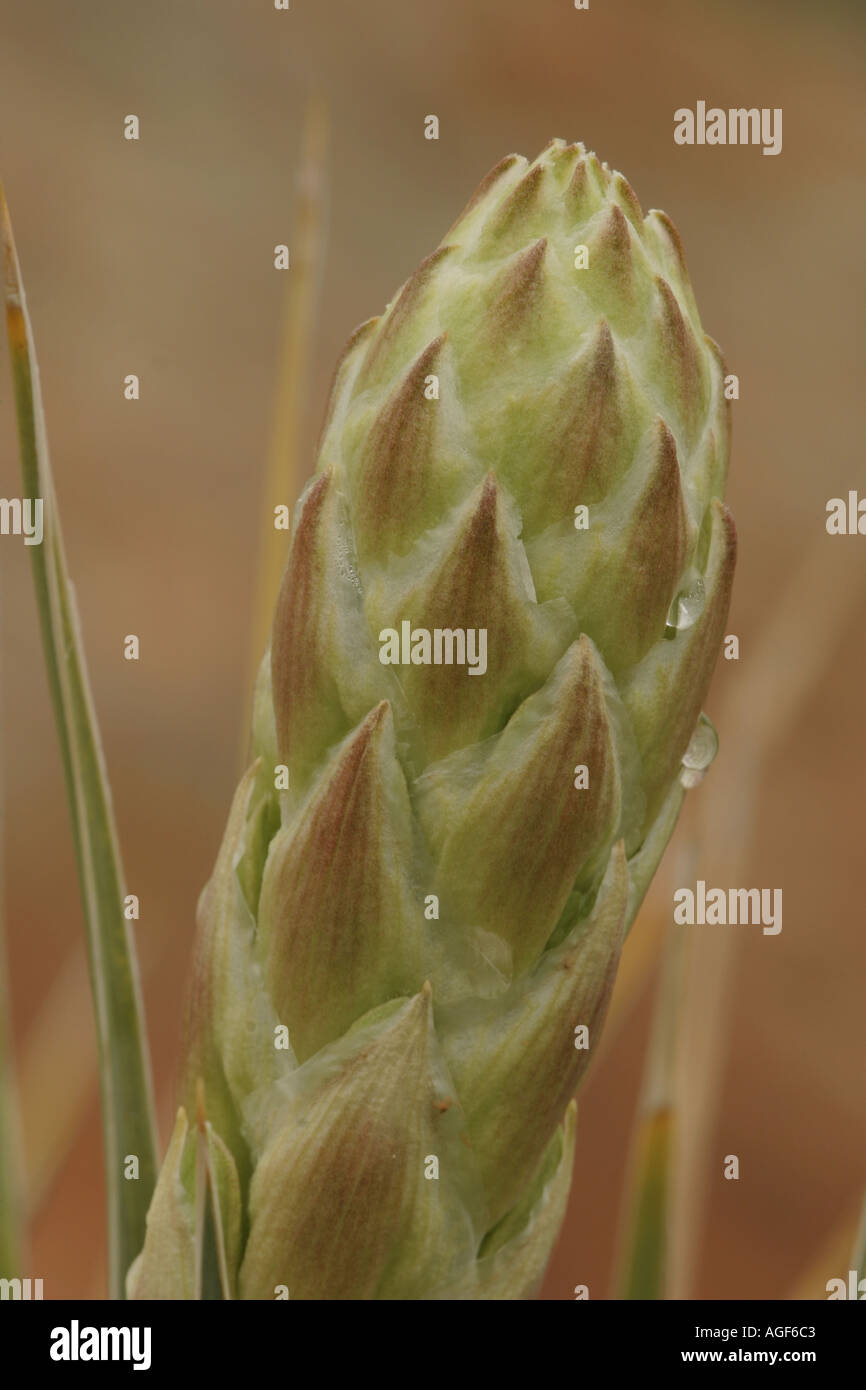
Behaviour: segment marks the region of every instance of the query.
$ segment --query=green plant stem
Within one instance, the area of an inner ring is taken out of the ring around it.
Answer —
[[[124,912],[124,884],[108,782],[88,680],[73,591],[68,577],[47,447],[37,363],[8,210],[0,192],[6,273],[7,324],[18,424],[24,499],[43,499],[43,541],[30,549],[47,672],[63,762],[86,926],[100,1068],[109,1235],[109,1280],[111,1297],[123,1299],[125,1272],[143,1245],[146,1215],[156,1175],[156,1139],[150,1070],[134,947]]]
[[[642,1089],[626,1194],[625,1219],[618,1297],[629,1300],[657,1300],[667,1298],[670,1263],[671,1198],[676,1115],[674,1081],[684,962],[684,939],[681,930],[671,926],[665,950]]]

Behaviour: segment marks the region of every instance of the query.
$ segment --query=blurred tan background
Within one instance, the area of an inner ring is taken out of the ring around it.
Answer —
[[[354,324],[378,310],[442,235],[485,171],[511,149],[533,156],[553,135],[582,140],[628,176],[645,208],[663,206],[681,230],[704,323],[741,379],[729,492],[742,544],[729,629],[741,638],[741,662],[721,663],[708,707],[719,727],[723,751],[677,835],[689,840],[702,801],[726,795],[733,824],[746,815],[719,769],[739,733],[723,719],[761,654],[765,634],[803,557],[824,557],[832,582],[789,633],[782,681],[806,675],[806,691],[760,773],[753,834],[737,885],[784,888],[784,929],[778,938],[739,928],[713,1102],[706,1226],[698,1230],[693,1297],[772,1298],[847,1272],[844,1241],[866,1177],[864,838],[865,540],[824,535],[826,499],[866,485],[864,458],[864,22],[859,4],[724,0],[596,0],[581,14],[567,0],[297,1],[281,14],[266,0],[97,0],[19,4],[0,2],[0,168],[13,214],[40,358],[57,487],[113,786],[129,889],[141,897],[140,945],[164,1143],[195,904],[213,862],[238,770],[264,476],[279,350],[284,279],[272,269],[272,246],[290,239],[304,107],[315,89],[330,110],[329,235],[312,369],[307,447],[309,465],[335,356]],[[82,928],[58,749],[50,715],[25,548],[11,537],[0,546],[0,698],[5,799],[6,914],[28,1154],[36,1201],[31,1268],[50,1297],[100,1297],[104,1290],[103,1177],[90,1019],[76,964]],[[626,1157],[648,1029],[654,968],[621,1000],[607,1047],[583,1091],[573,1201],[544,1296],[569,1299],[577,1282],[607,1296]],[[784,108],[784,152],[771,159],[755,148],[677,148],[672,137],[675,108],[711,104]],[[0,382],[0,493],[21,495],[5,347]],[[650,960],[671,905],[670,864],[635,927]],[[837,610],[845,615],[820,671],[808,671],[814,638]],[[726,845],[702,844],[697,877],[723,873]],[[740,1155],[741,1181],[723,1182],[721,1157]],[[123,401],[122,378],[140,374],[141,402]],[[123,636],[140,635],[141,662],[122,660]],[[122,140],[124,115],[141,117],[140,142]],[[422,138],[425,114],[440,116],[439,143]]]

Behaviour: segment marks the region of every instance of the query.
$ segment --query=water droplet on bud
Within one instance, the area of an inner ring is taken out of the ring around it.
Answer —
[[[682,766],[679,779],[682,786],[689,790],[699,785],[718,750],[718,735],[711,721],[702,712],[682,760]]]
[[[672,640],[678,632],[691,627],[700,615],[705,602],[705,586],[702,578],[696,575],[688,582],[687,586],[680,590],[672,602],[668,612],[664,634],[665,639]]]

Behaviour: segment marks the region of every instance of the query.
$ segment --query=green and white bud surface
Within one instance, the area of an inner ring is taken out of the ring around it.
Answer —
[[[510,155],[487,176],[460,218],[383,313],[356,330],[337,369],[315,474],[298,505],[268,656],[258,679],[252,765],[238,789],[216,868],[200,904],[181,1111],[152,1205],[145,1246],[127,1281],[131,1296],[326,1299],[520,1299],[536,1293],[564,1213],[572,1171],[576,1091],[600,1036],[622,942],[673,828],[686,786],[698,779],[689,749],[724,632],[735,558],[735,528],[722,500],[730,438],[720,352],[702,330],[676,230],[661,212],[643,213],[628,183],[579,146],[553,141],[533,163]]]

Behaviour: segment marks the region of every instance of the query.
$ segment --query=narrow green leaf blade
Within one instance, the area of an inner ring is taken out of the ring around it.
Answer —
[[[197,1107],[195,1244],[196,1248],[196,1298],[205,1301],[234,1300],[237,1295],[237,1276],[241,1261],[242,1248],[241,1233],[243,1223],[241,1193],[237,1170],[232,1154],[206,1118],[203,1082],[199,1079],[196,1088]]]
[[[682,997],[684,961],[684,937],[672,927],[665,952],[639,1106],[631,1160],[626,1186],[625,1212],[617,1297],[630,1300],[663,1300],[669,1296],[671,1252],[671,1217],[675,1128],[678,1114],[675,1102],[675,1065]]]
[[[17,414],[24,498],[43,499],[43,541],[30,549],[47,672],[64,767],[87,931],[90,971],[99,1051],[108,1210],[110,1290],[112,1297],[124,1298],[124,1274],[144,1244],[145,1219],[156,1178],[156,1142],[151,1083],[136,958],[124,909],[124,885],[109,788],[87,674],[72,586],[68,576],[47,447],[37,362],[8,210],[0,189],[6,281],[7,326]],[[124,1177],[127,1158],[138,1159],[138,1178]]]
[[[634,1205],[623,1279],[619,1297],[628,1300],[659,1300],[665,1298],[670,1164],[673,1114],[668,1108],[645,1116],[641,1121],[633,1163],[631,1181]]]

